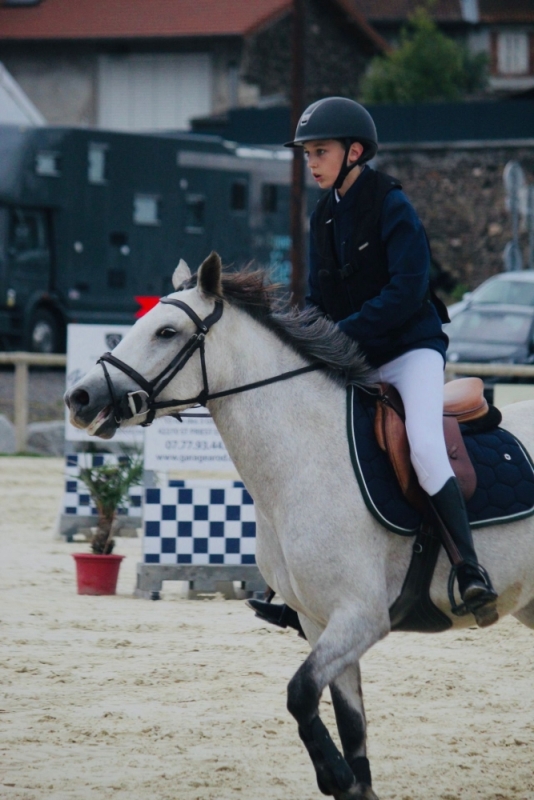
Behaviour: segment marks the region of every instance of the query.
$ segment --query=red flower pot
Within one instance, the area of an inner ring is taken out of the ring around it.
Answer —
[[[115,595],[120,565],[124,556],[112,554],[107,555],[87,554],[72,554],[76,564],[78,594],[97,595]]]

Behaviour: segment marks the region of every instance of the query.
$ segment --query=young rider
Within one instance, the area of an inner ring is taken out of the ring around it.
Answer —
[[[333,97],[317,101],[306,109],[298,124],[294,140],[285,146],[303,147],[309,170],[320,188],[327,190],[311,218],[309,289],[308,301],[330,317],[342,331],[360,344],[374,370],[373,380],[393,384],[403,400],[412,463],[421,485],[453,539],[464,561],[456,570],[461,600],[482,626],[497,620],[495,605],[497,596],[487,575],[478,564],[462,492],[450,466],[443,435],[443,394],[445,353],[449,341],[442,330],[442,322],[449,321],[445,307],[429,290],[430,251],[424,228],[397,180],[372,168],[366,163],[375,156],[378,146],[376,128],[368,111],[350,99]],[[289,608],[252,599],[249,603],[260,616],[277,624],[298,626],[298,616]]]

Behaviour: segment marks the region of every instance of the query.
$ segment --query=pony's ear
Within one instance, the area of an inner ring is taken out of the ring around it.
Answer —
[[[202,293],[221,296],[222,294],[222,282],[221,278],[222,268],[222,264],[220,256],[213,250],[204,261],[199,268],[198,273],[198,287]]]
[[[179,287],[187,280],[191,277],[191,272],[186,262],[182,259],[180,259],[179,263],[174,272],[172,278],[172,282],[174,289],[178,290]]]

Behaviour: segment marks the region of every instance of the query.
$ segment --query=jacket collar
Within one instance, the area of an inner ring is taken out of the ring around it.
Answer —
[[[372,171],[370,167],[366,164],[363,168],[362,171],[356,180],[343,197],[336,198],[337,193],[335,189],[331,189],[331,202],[334,213],[341,213],[353,207],[357,202],[363,186]]]

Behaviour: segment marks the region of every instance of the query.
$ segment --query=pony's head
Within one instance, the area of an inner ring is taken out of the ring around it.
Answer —
[[[172,280],[175,292],[162,299],[155,307],[138,321],[112,352],[104,354],[95,367],[67,392],[64,399],[69,409],[71,423],[93,435],[108,439],[112,438],[118,427],[145,423],[164,413],[171,413],[170,408],[150,409],[154,401],[165,403],[169,393],[167,387],[180,372],[180,396],[183,401],[170,404],[175,412],[203,401],[203,394],[207,390],[205,362],[205,341],[212,327],[222,315],[222,268],[220,256],[213,251],[200,267],[195,281],[185,261],[181,260],[173,275]]]

